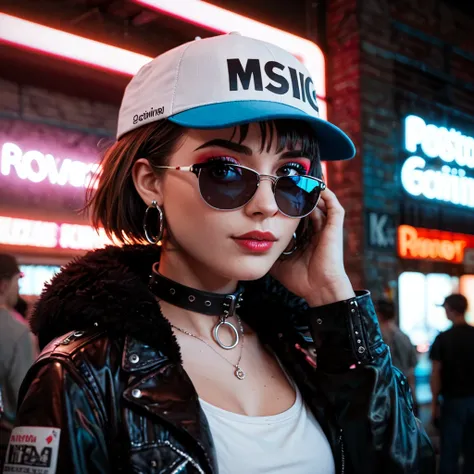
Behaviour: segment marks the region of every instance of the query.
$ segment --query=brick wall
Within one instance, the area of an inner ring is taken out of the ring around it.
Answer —
[[[0,146],[9,141],[19,146],[23,153],[34,150],[44,154],[52,154],[57,161],[58,170],[65,158],[88,163],[95,163],[114,138],[118,106],[96,102],[28,85],[13,82],[0,77]],[[47,183],[30,183],[25,187],[19,179],[18,168],[10,166],[7,170],[11,178],[3,177],[4,184],[0,190],[0,215],[49,221],[82,223],[87,221],[86,216],[78,211],[84,206],[86,191],[83,187],[65,186],[52,186]]]
[[[360,36],[357,12],[357,0],[336,0],[328,2],[327,23],[327,40],[328,52],[327,56],[328,92],[330,99],[328,106],[328,116],[330,120],[338,124],[353,140],[359,153],[362,143],[361,131],[360,84]],[[354,286],[360,288],[364,286],[363,263],[364,256],[363,239],[363,197],[362,170],[359,159],[353,161],[329,163],[328,167],[329,181],[330,186],[335,189],[342,204],[346,210],[345,229],[345,243],[346,269]]]
[[[419,113],[436,121],[462,123],[466,133],[474,132],[474,37],[472,33],[473,17],[437,0],[395,1],[381,0],[340,0],[328,3],[327,21],[330,69],[329,74],[330,118],[346,130],[356,143],[359,155],[353,163],[336,165],[335,186],[345,185],[339,195],[347,209],[346,232],[348,239],[346,251],[347,267],[355,286],[366,286],[379,296],[391,282],[396,282],[401,268],[395,249],[390,253],[372,250],[366,246],[364,219],[368,210],[386,213],[398,218],[402,193],[399,175],[403,116],[409,113]]]
[[[363,122],[363,161],[366,208],[377,208],[384,212],[397,214],[403,198],[399,175],[403,117],[410,113],[420,113],[435,121],[444,120],[453,123],[463,114],[467,130],[474,130],[474,46],[471,30],[473,18],[445,4],[432,0],[403,1],[399,2],[374,0],[361,2],[361,62],[362,74],[361,103]],[[366,250],[366,282],[377,294],[391,281],[396,282],[401,266],[394,251],[391,257],[379,252]]]
[[[63,128],[73,129],[100,136],[113,136],[115,132],[118,106],[95,102],[28,85],[24,85],[5,80],[0,77],[0,119],[17,119],[44,124],[54,125]]]

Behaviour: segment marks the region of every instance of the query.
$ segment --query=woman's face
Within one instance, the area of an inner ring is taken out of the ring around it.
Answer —
[[[172,235],[172,241],[178,252],[172,252],[168,258],[179,259],[181,264],[185,261],[195,269],[205,267],[211,274],[233,280],[253,280],[264,276],[289,245],[300,220],[288,217],[279,212],[272,189],[272,182],[266,179],[262,180],[253,198],[240,209],[223,211],[212,208],[201,198],[197,177],[193,173],[170,170],[165,172],[160,181],[161,204],[166,218],[166,227]],[[217,130],[188,130],[179,149],[170,157],[169,166],[188,166],[213,160],[221,160],[238,164],[251,168],[261,174],[277,176],[300,174],[308,174],[311,162],[310,158],[294,149],[289,153],[287,148],[277,153],[277,139],[263,150],[259,125],[252,124],[244,141],[240,145],[234,128]],[[254,231],[271,233],[275,242],[255,246],[240,237]]]

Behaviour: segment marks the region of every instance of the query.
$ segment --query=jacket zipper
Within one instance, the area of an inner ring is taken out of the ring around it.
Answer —
[[[341,458],[341,474],[345,474],[345,456],[343,438],[343,431],[344,430],[340,429],[339,439]]]

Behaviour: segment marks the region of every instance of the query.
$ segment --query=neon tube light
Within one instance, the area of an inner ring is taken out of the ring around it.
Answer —
[[[102,247],[108,244],[114,244],[107,237],[103,228],[98,232],[90,226],[73,224],[60,223],[5,217],[0,216],[0,244],[9,245],[25,246],[47,248],[57,248],[77,250],[89,250]]]
[[[100,171],[100,165],[96,163],[87,163],[77,160],[72,160],[68,158],[61,160],[48,153],[44,154],[40,151],[34,150],[23,151],[16,143],[8,142],[3,144],[0,154],[0,176],[14,176],[20,179],[35,183],[49,182],[50,184],[62,186],[66,185],[77,187],[88,188],[92,183],[95,187],[98,185],[96,178]]]
[[[401,183],[405,190],[414,197],[421,196],[430,200],[447,202],[459,206],[474,208],[474,178],[467,175],[465,168],[474,169],[474,137],[468,136],[453,128],[440,127],[432,123],[428,123],[421,117],[414,115],[410,115],[405,118],[404,125],[405,133],[404,146],[407,151],[417,154],[406,159],[401,170]]]
[[[110,45],[75,35],[2,13],[0,13],[0,41],[24,48],[34,50],[46,54],[78,62],[90,66],[102,68],[111,71],[128,75],[134,75],[141,67],[153,58]]]
[[[0,12],[0,42],[8,43],[16,46],[74,61],[90,66],[128,75],[132,75],[153,58],[130,51],[48,27]],[[199,0],[178,1],[174,0],[134,0],[139,4],[179,18],[187,22],[197,24],[209,29],[224,33],[237,30],[245,35],[268,41],[286,49],[302,60],[312,75],[318,96],[324,99],[326,95],[325,72],[325,62],[323,53],[317,45],[308,40]],[[327,118],[326,104],[323,99],[319,105],[321,117]]]
[[[398,229],[398,252],[400,257],[408,259],[437,260],[455,263],[463,263],[465,249],[474,247],[474,237],[469,235],[429,229],[417,228],[407,225],[401,225]]]

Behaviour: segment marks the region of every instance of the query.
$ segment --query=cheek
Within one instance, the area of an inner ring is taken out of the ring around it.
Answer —
[[[211,223],[218,220],[216,214],[221,214],[207,205],[201,197],[198,189],[197,178],[195,183],[191,182],[175,181],[164,187],[164,205],[165,217],[169,227],[177,238],[183,237],[182,233],[194,233],[200,235],[210,231],[210,227],[215,228]]]

